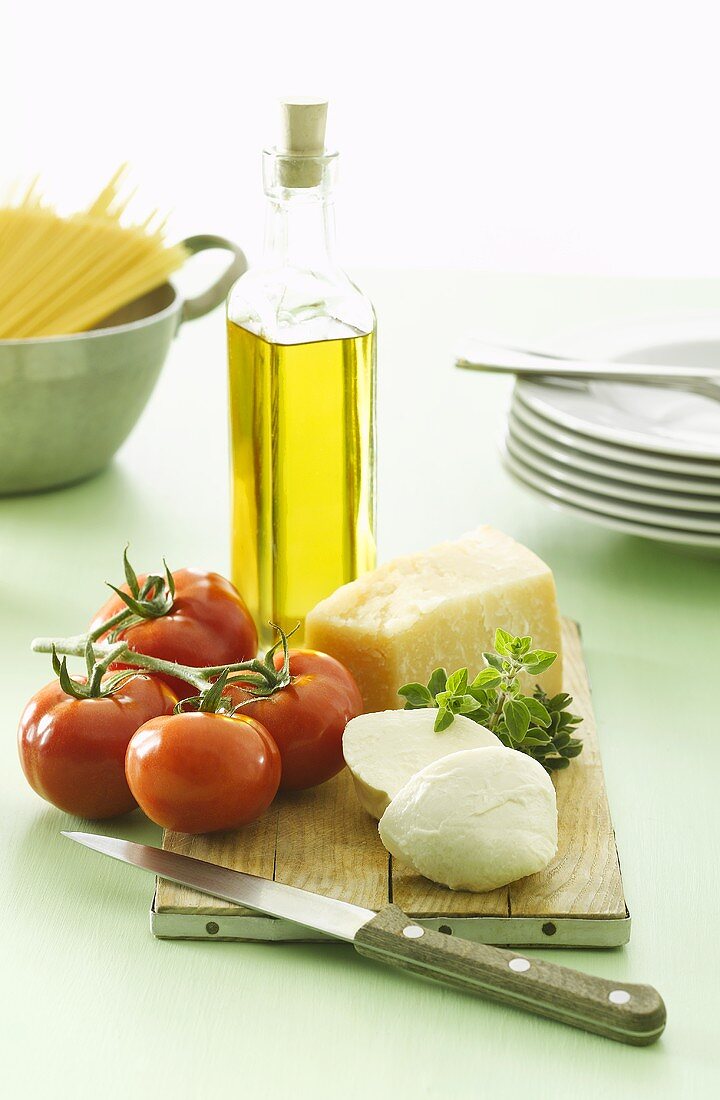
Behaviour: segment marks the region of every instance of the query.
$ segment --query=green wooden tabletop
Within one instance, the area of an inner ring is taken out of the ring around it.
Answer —
[[[11,1096],[103,1097],[243,1095],[247,1097],[343,1098],[612,1097],[706,1097],[719,1083],[720,956],[716,930],[720,901],[718,862],[718,695],[720,563],[710,558],[592,527],[546,508],[513,485],[499,465],[496,445],[509,395],[509,381],[453,371],[452,350],[459,335],[474,330],[529,341],[624,317],[711,313],[720,301],[720,283],[486,276],[469,273],[367,272],[359,278],[377,305],[380,327],[380,404],[379,533],[382,558],[422,547],[488,521],[528,544],[554,567],[563,613],[581,622],[633,930],[629,947],[613,951],[536,952],[594,974],[655,985],[666,999],[669,1023],[664,1038],[651,1049],[628,1048],[424,983],[356,957],[349,946],[267,945],[154,941],[148,928],[152,883],[147,876],[89,853],[58,835],[80,823],[44,803],[26,787],[16,758],[15,727],[24,701],[49,677],[49,661],[28,651],[33,635],[75,631],[101,601],[104,579],[118,580],[122,546],[129,540],[137,567],[194,565],[228,569],[226,404],[224,333],[221,312],[186,327],[177,340],[150,406],[112,468],[95,480],[67,491],[0,501],[0,646],[3,664],[0,816],[3,960],[0,1005],[0,1071]],[[107,832],[157,844],[160,832],[138,814],[107,824]]]

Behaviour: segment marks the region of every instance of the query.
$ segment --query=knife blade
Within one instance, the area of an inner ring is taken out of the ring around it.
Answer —
[[[221,866],[182,854],[101,835],[64,831],[63,835],[103,854],[148,871],[178,884],[192,887],[200,892],[299,924],[352,943],[358,931],[376,915],[374,911]]]
[[[65,836],[96,851],[211,896],[299,924],[353,944],[358,954],[399,967],[422,977],[630,1045],[647,1045],[658,1040],[666,1024],[666,1010],[661,997],[652,986],[610,981],[511,951],[457,938],[425,928],[408,918],[397,906],[390,905],[378,912],[174,852],[98,834],[63,832]]]

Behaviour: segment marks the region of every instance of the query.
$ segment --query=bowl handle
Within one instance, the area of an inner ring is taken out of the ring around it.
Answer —
[[[205,292],[184,301],[182,312],[182,321],[191,321],[206,314],[223,302],[234,283],[248,268],[248,262],[241,248],[226,238],[214,235],[196,235],[186,239],[181,243],[190,255],[212,249],[220,249],[233,253],[233,259],[221,276]]]

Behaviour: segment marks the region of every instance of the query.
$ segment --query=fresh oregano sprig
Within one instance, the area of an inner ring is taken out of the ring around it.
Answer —
[[[471,680],[467,667],[448,675],[444,668],[435,669],[426,685],[411,683],[400,688],[399,693],[405,700],[405,709],[437,708],[434,731],[441,732],[449,727],[457,714],[464,715],[493,732],[505,746],[524,752],[539,761],[548,772],[563,769],[582,751],[583,743],[572,734],[583,719],[567,710],[574,700],[565,692],[550,697],[537,685],[531,697],[522,693],[519,680],[521,674],[537,676],[549,669],[556,659],[557,653],[532,648],[532,637],[516,637],[499,628],[495,635],[495,652],[482,654],[487,666]]]

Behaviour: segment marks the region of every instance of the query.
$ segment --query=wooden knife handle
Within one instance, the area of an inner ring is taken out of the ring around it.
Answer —
[[[429,979],[549,1018],[617,1041],[634,1045],[647,1045],[657,1040],[665,1028],[666,1012],[661,996],[650,986],[615,982],[588,975],[566,967],[526,957],[512,951],[475,943],[421,927],[394,905],[385,908],[359,930],[354,941],[356,950],[362,955],[386,962]]]

